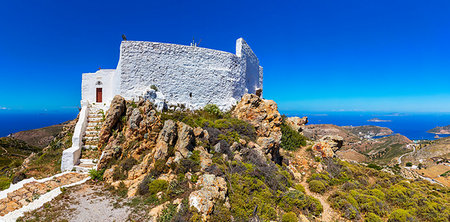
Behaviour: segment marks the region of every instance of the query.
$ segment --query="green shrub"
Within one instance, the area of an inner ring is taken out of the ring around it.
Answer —
[[[148,190],[150,195],[155,194],[162,191],[166,191],[169,185],[169,183],[165,180],[158,179],[151,181],[148,185]]]
[[[275,197],[268,187],[259,179],[249,175],[245,172],[243,173],[233,173],[231,176],[231,187],[233,192],[229,194],[231,209],[232,214],[237,221],[247,221],[249,217],[253,215],[253,212],[256,206],[258,206],[258,211],[257,213],[260,218],[264,220],[276,220],[277,214],[274,207],[276,206]]]
[[[364,221],[365,222],[382,222],[383,220],[377,215],[373,213],[368,213],[365,218]]]
[[[322,181],[316,180],[313,180],[309,181],[309,187],[312,192],[320,193],[324,193],[326,189],[326,187]]]
[[[281,142],[281,147],[286,150],[296,150],[296,149],[306,145],[306,137],[302,135],[285,124],[283,123],[281,126],[282,135]]]
[[[222,116],[222,112],[221,111],[218,107],[217,105],[213,104],[208,104],[202,109],[205,111],[217,117],[218,117]]]
[[[295,213],[293,212],[290,212],[283,214],[282,218],[282,222],[298,222],[298,219]]]
[[[157,221],[160,222],[168,222],[172,221],[172,219],[175,215],[177,211],[177,205],[172,204],[168,204],[162,211],[160,216],[159,217]]]
[[[370,169],[371,168],[378,170],[381,170],[382,168],[382,167],[373,163],[371,163],[367,165]]]
[[[92,180],[98,181],[102,181],[103,179],[103,174],[105,170],[104,169],[102,170],[91,169],[90,171],[89,169],[89,173]]]
[[[0,177],[0,190],[4,190],[8,188],[9,188],[9,187],[11,183],[10,178],[6,177]]]
[[[412,167],[412,163],[411,162],[407,162],[406,165],[408,167]]]
[[[299,184],[296,184],[294,188],[297,190],[302,192],[305,193],[305,187],[304,189],[303,185]]]
[[[291,211],[298,214],[305,213],[306,215],[311,214],[318,216],[323,212],[323,207],[319,201],[313,197],[305,195],[302,191],[296,190],[291,190],[283,194],[279,201],[278,206],[286,212],[290,212]]]
[[[410,215],[408,211],[403,209],[398,209],[394,211],[389,215],[389,217],[388,222],[403,222],[414,221],[414,218]]]

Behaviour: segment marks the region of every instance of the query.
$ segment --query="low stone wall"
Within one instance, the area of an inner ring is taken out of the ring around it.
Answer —
[[[64,172],[44,179],[36,180],[33,178],[27,179],[13,185],[8,189],[0,192],[0,221],[16,221],[16,219],[24,215],[25,212],[34,210],[40,207],[60,194],[61,192],[60,188],[74,186],[86,182],[90,177],[86,174],[82,174],[70,172]]]
[[[84,133],[86,129],[88,116],[89,112],[89,109],[87,105],[84,105],[81,110],[78,121],[75,127],[74,133],[72,139],[72,147],[63,151],[61,162],[61,171],[71,171],[76,164],[78,163],[81,153],[83,133]]]

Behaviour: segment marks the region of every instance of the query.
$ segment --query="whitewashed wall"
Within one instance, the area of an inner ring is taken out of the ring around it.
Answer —
[[[113,86],[113,79],[116,74],[116,69],[101,69],[94,73],[84,73],[82,76],[82,104],[87,102],[91,104],[92,103],[96,102],[96,88],[102,88],[102,104],[106,104],[108,107],[114,96],[114,88],[120,86]],[[98,85],[99,81],[103,84]]]
[[[164,43],[133,41],[123,41],[121,45],[119,62],[116,70],[116,74],[111,81],[114,86],[112,94],[119,94],[128,99],[136,99],[150,89],[150,85],[155,85],[164,96],[168,104],[184,104],[188,107],[195,109],[201,108],[209,103],[217,104],[222,109],[229,109],[247,92],[254,93],[257,88],[262,88],[262,69],[256,56],[244,40],[241,38],[236,41],[236,49],[237,55],[226,52],[204,48]],[[95,91],[93,95],[95,101]]]

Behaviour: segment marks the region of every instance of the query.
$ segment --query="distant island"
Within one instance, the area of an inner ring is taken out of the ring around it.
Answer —
[[[384,120],[377,118],[373,118],[366,121],[371,122],[391,122],[391,120]]]
[[[439,134],[450,134],[450,125],[446,126],[436,127],[432,129],[427,131],[428,133]]]

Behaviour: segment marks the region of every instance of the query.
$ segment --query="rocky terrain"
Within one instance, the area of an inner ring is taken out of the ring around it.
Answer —
[[[64,123],[62,126],[58,125],[32,130],[20,132],[8,137],[0,138],[0,190],[8,188],[11,183],[16,183],[26,178],[34,177],[39,178],[48,177],[60,172],[60,161],[63,150],[71,146],[71,139],[76,120]],[[43,140],[37,139],[41,136],[45,136]],[[30,144],[39,145],[34,146]]]
[[[450,134],[450,125],[446,126],[442,126],[436,127],[426,132],[429,132],[427,133],[440,134]]]
[[[65,125],[69,123],[70,122],[66,122],[64,123],[50,126],[41,128],[23,131],[18,132],[14,133],[9,136],[15,139],[23,141],[32,146],[40,148],[44,148],[49,145],[52,140],[62,131]]]
[[[330,124],[315,124],[304,126],[302,131],[305,136],[313,140],[327,140],[327,137],[334,137],[334,140],[339,141],[339,145],[335,152],[341,158],[349,161],[364,162],[373,162],[384,165],[391,164],[395,164],[395,159],[404,154],[411,151],[407,146],[413,142],[400,134],[390,135],[394,132],[386,127],[370,126],[344,126],[342,127]],[[386,136],[381,138],[373,139],[374,136]]]
[[[94,217],[96,221],[303,221],[446,221],[450,216],[450,205],[448,188],[421,179],[419,174],[409,180],[397,172],[408,169],[361,164],[357,162],[372,162],[385,159],[395,159],[404,144],[412,142],[400,135],[392,135],[377,139],[368,139],[349,129],[332,125],[307,125],[307,118],[281,116],[274,101],[266,100],[247,93],[231,112],[223,112],[214,105],[207,105],[202,110],[190,111],[179,107],[161,112],[156,111],[153,104],[144,100],[133,102],[116,95],[107,113],[99,135],[99,155],[103,154],[97,169],[90,172],[91,182],[70,188],[63,189],[57,198],[41,207],[25,214],[19,221],[84,221]],[[51,168],[42,166],[42,159],[52,166],[56,151],[62,152],[73,128],[70,124],[39,154],[29,157],[29,161],[17,170],[27,176],[51,174]],[[35,184],[43,189],[32,189],[31,198],[36,191],[44,194],[58,184]],[[8,194],[8,206],[17,207],[12,201],[20,201],[20,195],[31,196],[26,191],[16,195]],[[69,183],[70,177],[58,182]],[[83,174],[72,174],[77,178],[82,178]],[[366,130],[370,136],[373,130]],[[37,170],[37,165],[45,170]]]

